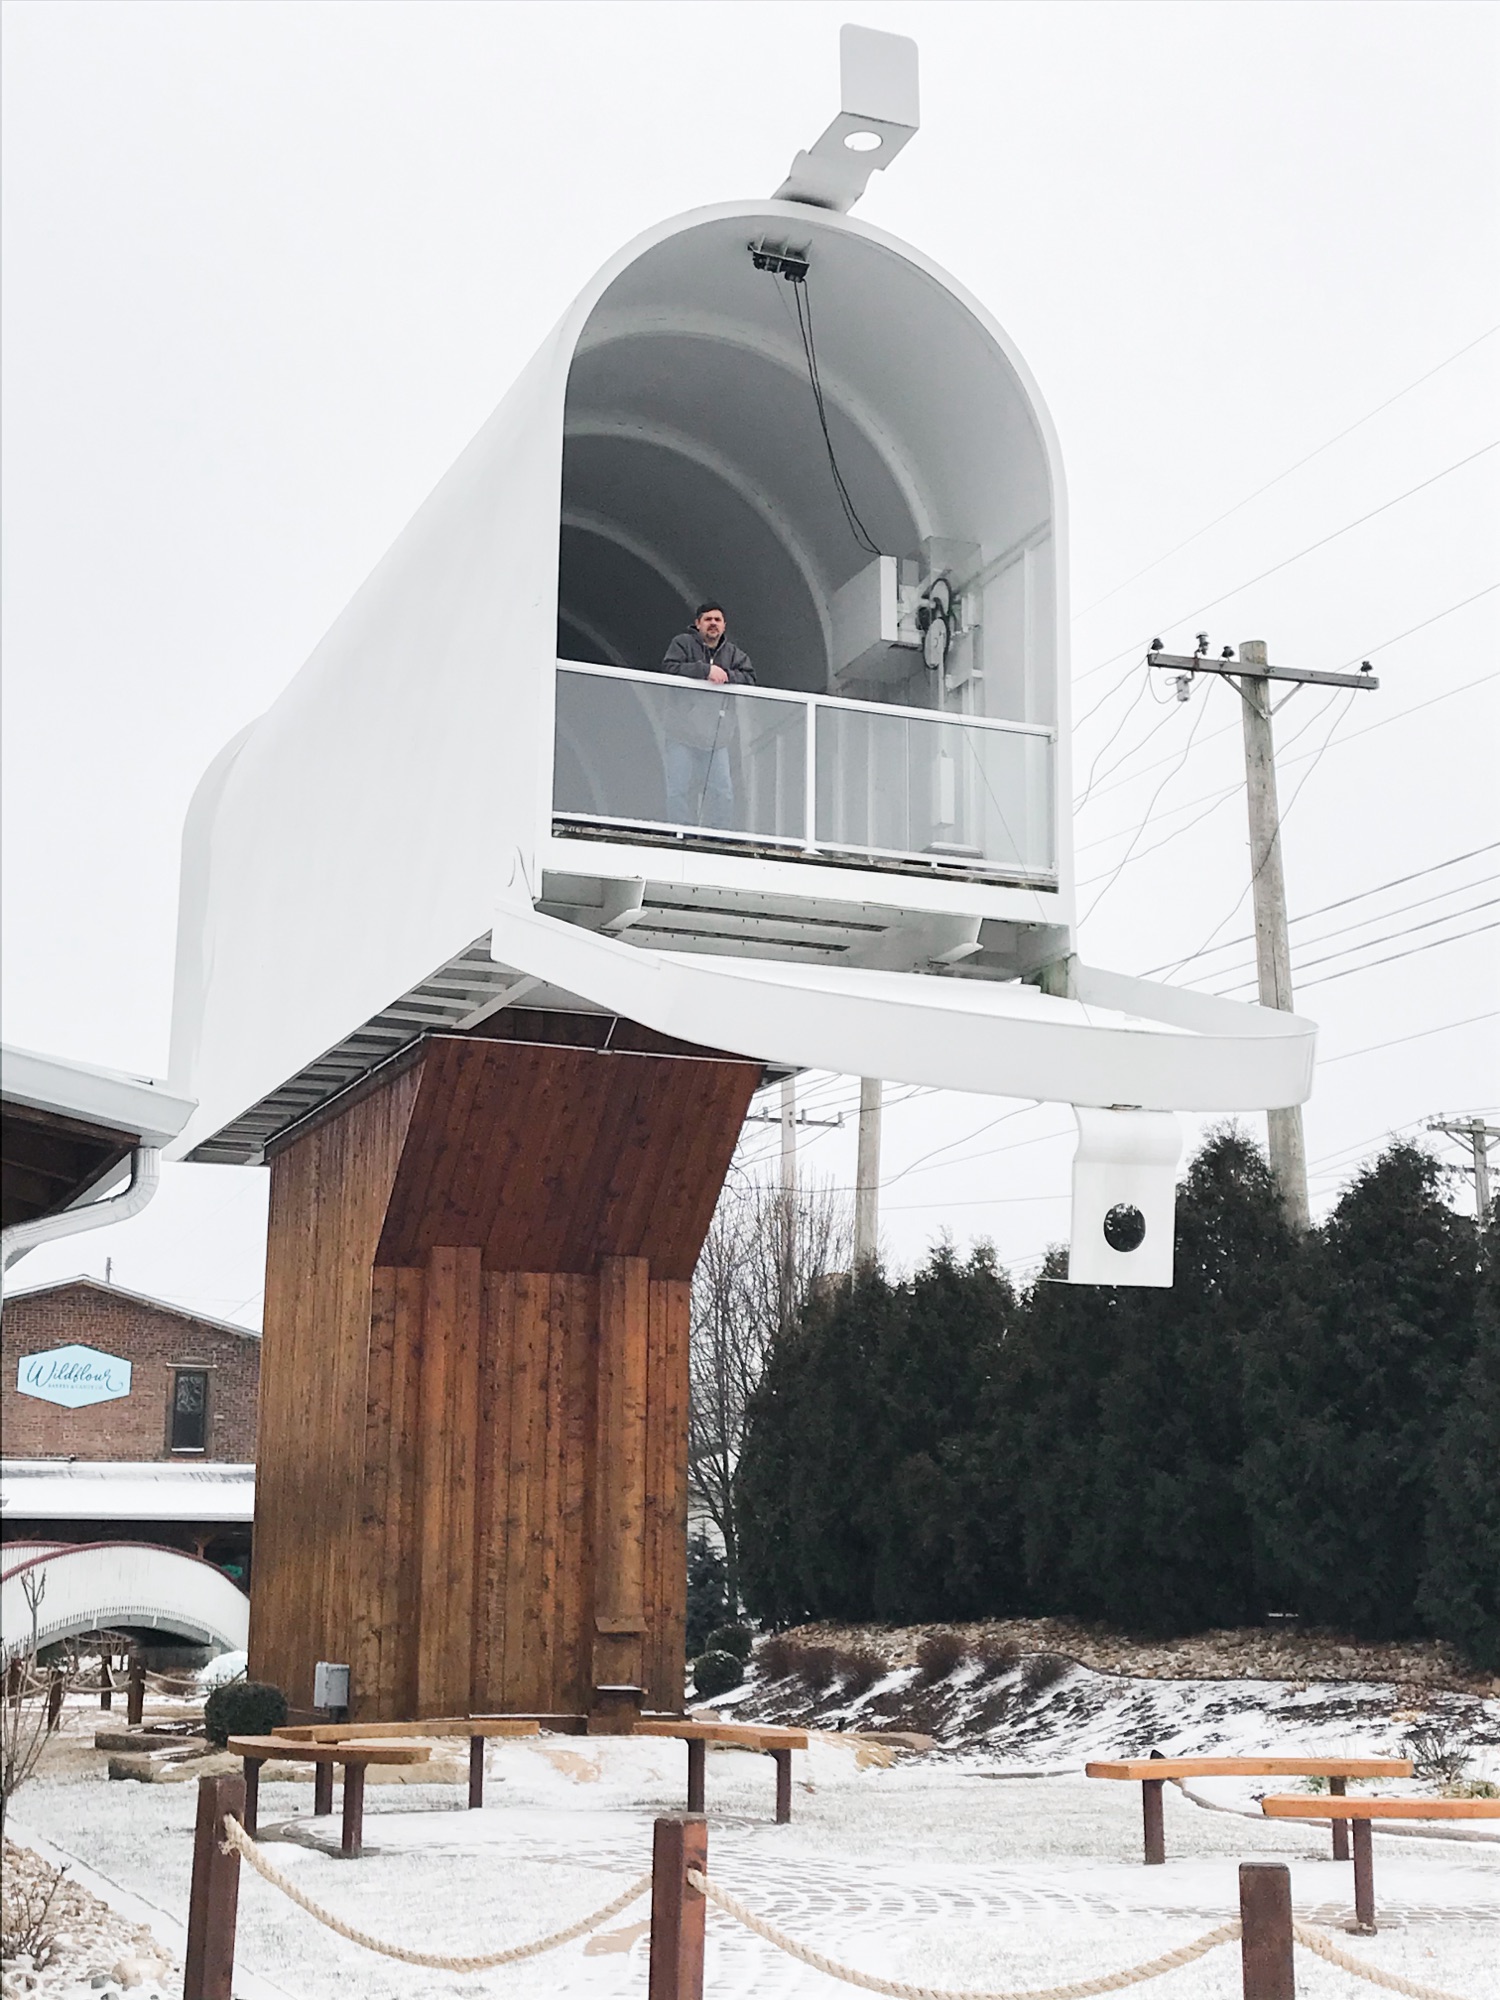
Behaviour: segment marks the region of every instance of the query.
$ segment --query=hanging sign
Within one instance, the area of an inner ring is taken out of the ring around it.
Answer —
[[[67,1408],[78,1408],[130,1395],[132,1363],[84,1345],[70,1344],[18,1359],[17,1391]]]

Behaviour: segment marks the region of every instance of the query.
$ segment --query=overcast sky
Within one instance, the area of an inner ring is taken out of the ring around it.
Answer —
[[[838,106],[837,29],[843,19],[913,34],[921,45],[923,130],[856,211],[933,255],[986,303],[1025,353],[1059,428],[1071,495],[1081,946],[1090,962],[1252,994],[1238,697],[1223,684],[1159,706],[1140,661],[1145,641],[1267,639],[1273,660],[1333,669],[1375,661],[1378,693],[1298,696],[1276,723],[1299,1004],[1321,1024],[1319,1079],[1306,1116],[1315,1210],[1386,1134],[1500,1103],[1500,876],[1497,485],[1497,11],[1486,5],[1124,4],[540,4],[10,0],[4,11],[5,1040],[130,1070],[165,1072],[181,818],[206,761],[279,692],[590,274],[623,242],[666,214],[770,192]],[[1072,1122],[1065,1110],[893,1088],[886,1137],[885,1247],[908,1264],[945,1228],[960,1244],[988,1235],[1020,1272],[1065,1231]],[[14,1276],[25,1285],[86,1268],[218,1315],[258,1324],[266,1178],[261,1170],[178,1166],[142,1219],[34,1253]],[[805,1168],[848,1182],[853,1130],[817,1132]],[[855,1101],[847,1079],[814,1079],[805,1094],[819,1116]]]

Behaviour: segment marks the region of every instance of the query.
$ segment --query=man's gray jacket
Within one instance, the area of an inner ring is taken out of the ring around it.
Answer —
[[[689,629],[672,639],[662,663],[662,671],[676,676],[708,680],[711,665],[716,663],[722,667],[731,683],[754,685],[755,677],[749,656],[726,636],[711,650],[696,629]]]

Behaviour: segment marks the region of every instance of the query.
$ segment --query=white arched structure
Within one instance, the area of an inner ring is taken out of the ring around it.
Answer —
[[[85,1633],[124,1627],[152,1629],[231,1652],[247,1646],[249,1599],[212,1564],[174,1549],[140,1543],[110,1542],[64,1546],[14,1545],[5,1547],[0,1575],[0,1663],[39,1647]],[[26,1583],[39,1586],[34,1633]]]
[[[1072,950],[1065,489],[1056,435],[1023,359],[986,310],[919,250],[832,209],[775,199],[704,209],[651,228],[600,271],[272,709],[223,752],[198,788],[185,832],[171,1079],[200,1106],[177,1151],[200,1160],[261,1159],[266,1143],[426,1030],[469,1027],[505,1003],[628,1013],[656,1030],[788,1067],[815,1064],[902,1081],[1153,1112],[1257,1109],[1301,1102],[1312,1084],[1311,1023],[1077,967]],[[721,598],[763,692],[721,695],[655,675],[665,643],[690,615],[689,589]],[[672,746],[685,737],[736,759],[732,823],[708,827],[673,800]],[[960,595],[950,655],[925,665],[913,607],[937,579]],[[906,622],[870,628],[877,570]],[[833,459],[870,545],[862,546],[834,487]],[[805,337],[812,328],[823,398],[815,401]]]

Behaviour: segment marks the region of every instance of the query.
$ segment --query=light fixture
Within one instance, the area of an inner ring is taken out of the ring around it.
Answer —
[[[848,133],[843,140],[844,147],[852,151],[866,153],[879,149],[883,143],[882,136],[872,131],[858,130]]]

